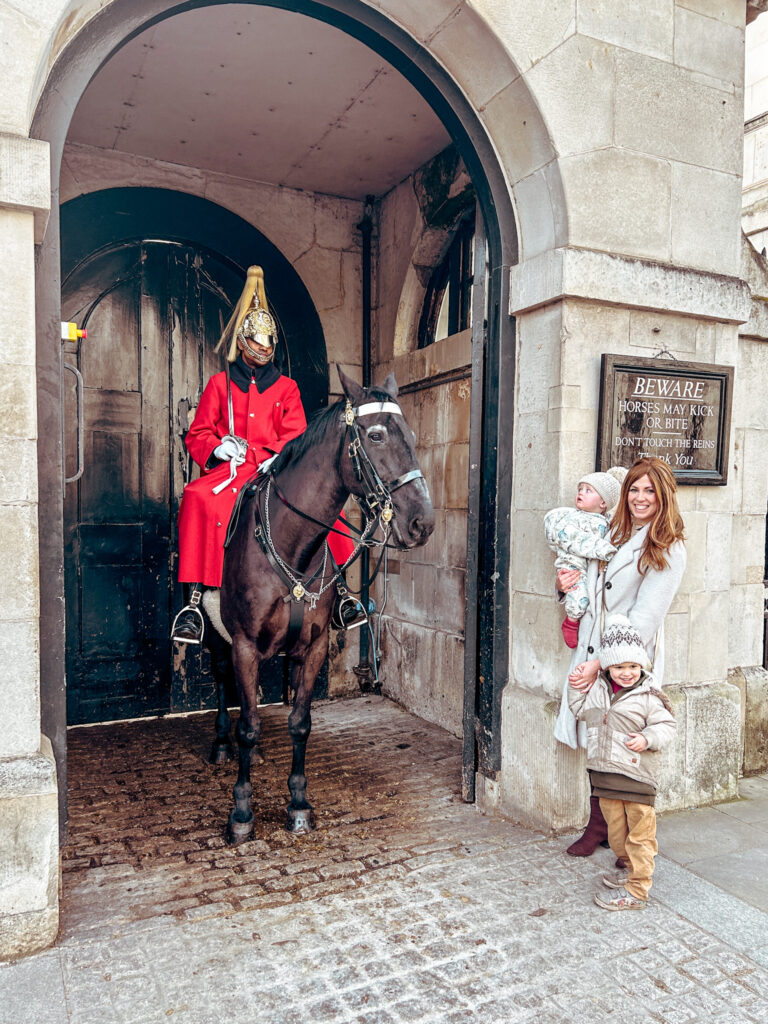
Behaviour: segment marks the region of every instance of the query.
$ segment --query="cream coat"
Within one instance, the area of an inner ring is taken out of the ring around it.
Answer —
[[[667,552],[668,567],[661,571],[649,569],[643,577],[638,570],[638,562],[647,532],[647,526],[637,532],[617,550],[603,574],[598,573],[598,562],[590,561],[587,572],[590,604],[579,625],[578,641],[568,669],[569,674],[580,663],[598,657],[600,632],[603,626],[603,602],[605,619],[615,615],[624,615],[639,633],[653,666],[653,674],[658,688],[664,684],[664,646],[663,625],[664,619],[679,588],[686,564],[686,552],[684,544],[678,541]],[[556,738],[571,747],[586,746],[586,734],[582,723],[577,733],[576,721],[568,705],[569,682],[566,676],[562,695],[561,706],[554,730]]]

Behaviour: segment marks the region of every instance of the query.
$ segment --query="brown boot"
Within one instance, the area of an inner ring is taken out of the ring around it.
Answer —
[[[599,845],[607,840],[607,825],[600,809],[598,797],[591,796],[590,801],[590,817],[583,835],[567,848],[566,852],[572,856],[590,856]]]

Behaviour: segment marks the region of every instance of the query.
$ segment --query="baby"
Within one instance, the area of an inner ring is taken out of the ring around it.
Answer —
[[[622,467],[611,467],[608,471],[588,474],[579,481],[574,507],[561,507],[550,510],[544,518],[545,535],[550,548],[556,552],[555,569],[575,569],[581,573],[578,581],[565,596],[566,616],[561,627],[566,645],[571,649],[577,646],[579,622],[590,604],[586,583],[587,560],[594,559],[608,561],[617,550],[606,537],[611,513],[618,503],[622,482],[628,471]]]

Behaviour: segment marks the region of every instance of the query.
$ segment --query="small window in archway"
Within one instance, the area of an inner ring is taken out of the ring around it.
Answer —
[[[442,262],[434,270],[427,289],[418,332],[418,347],[423,348],[435,342],[458,333],[471,326],[471,295],[472,291],[475,217],[473,212],[461,221],[448,251]]]

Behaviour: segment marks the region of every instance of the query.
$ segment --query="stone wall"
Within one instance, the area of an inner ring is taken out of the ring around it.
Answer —
[[[58,930],[58,818],[55,764],[49,742],[41,735],[39,685],[39,579],[37,509],[37,394],[35,364],[34,243],[39,242],[45,229],[49,207],[48,145],[0,134],[0,233],[3,257],[0,261],[0,324],[1,402],[4,414],[0,435],[0,531],[3,541],[0,577],[0,656],[4,669],[0,683],[0,701],[5,723],[0,740],[0,955],[30,952],[50,944]]]
[[[421,169],[383,198],[378,213],[378,247],[375,330],[376,380],[393,370],[400,387],[406,388],[400,403],[416,437],[418,458],[429,487],[436,515],[436,531],[425,546],[406,553],[392,553],[381,627],[381,676],[383,692],[413,712],[459,736],[462,732],[465,589],[470,395],[471,331],[467,330],[418,350],[418,326],[430,271],[439,264],[453,236],[450,224],[438,228],[428,223],[426,211],[462,194],[469,180],[462,165],[448,155],[443,164],[449,169],[438,188],[443,194],[426,196],[420,191]],[[381,607],[385,598],[384,579],[378,580],[373,594]],[[452,371],[460,378],[437,384],[433,378]]]
[[[669,293],[666,310],[641,308],[642,295],[625,295],[625,309],[582,298],[564,298],[518,315],[518,389],[514,502],[516,523],[512,539],[513,635],[511,653],[511,684],[504,696],[503,759],[499,800],[509,813],[555,827],[572,823],[572,806],[584,806],[587,794],[581,769],[582,755],[561,750],[570,769],[565,772],[550,734],[569,660],[569,652],[555,644],[562,613],[553,600],[553,557],[542,540],[541,521],[546,508],[572,503],[578,476],[594,466],[601,353],[606,352],[724,364],[736,367],[727,487],[680,487],[678,495],[685,522],[688,568],[665,625],[666,687],[674,695],[679,725],[678,741],[667,756],[659,806],[664,810],[733,797],[742,764],[761,762],[752,740],[743,754],[743,703],[738,689],[729,682],[729,669],[762,664],[762,585],[768,479],[765,409],[755,381],[765,379],[768,349],[761,339],[739,337],[737,325],[751,310],[747,293],[733,281],[730,310],[721,305],[721,319],[681,314],[671,309],[689,304],[693,287]],[[758,681],[753,682],[750,736],[760,737]],[[535,750],[552,752],[539,756],[551,774],[531,770]],[[525,272],[521,267],[512,277],[519,284]],[[513,286],[513,297],[524,294]]]
[[[768,17],[758,17],[746,29],[745,122],[743,192],[743,228],[756,250],[760,253],[768,244]]]

